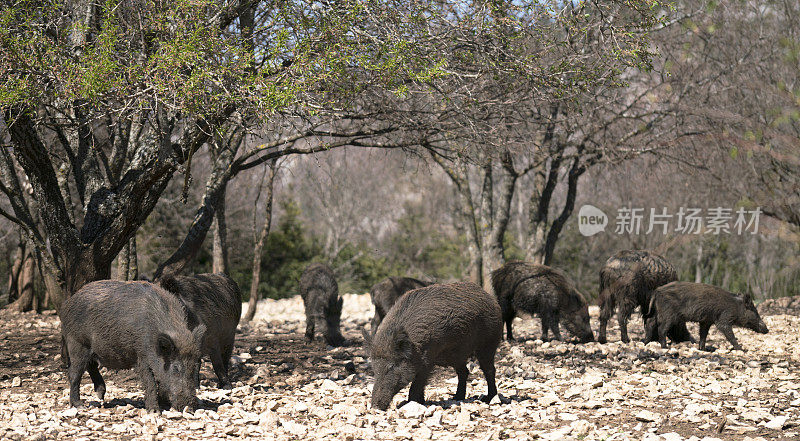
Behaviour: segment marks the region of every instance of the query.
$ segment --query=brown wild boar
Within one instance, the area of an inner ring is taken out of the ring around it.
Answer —
[[[375,314],[371,322],[371,328],[370,330],[373,336],[381,322],[391,308],[402,295],[414,289],[429,286],[432,282],[424,282],[413,278],[405,277],[389,277],[374,285],[370,290],[371,300],[375,309]]]
[[[99,365],[112,369],[136,369],[145,392],[145,408],[157,412],[160,403],[170,403],[176,410],[195,406],[198,369],[205,326],[200,324],[190,331],[187,323],[189,312],[181,301],[173,294],[149,282],[125,282],[104,280],[89,283],[65,301],[59,314],[62,326],[62,356],[67,367],[70,387],[70,405],[81,408],[84,404],[80,399],[80,383],[83,373],[88,370],[98,397],[102,402],[106,390],[104,381],[99,371]]]
[[[308,341],[314,340],[315,326],[320,328],[327,344],[334,346],[341,346],[346,342],[340,331],[340,318],[342,309],[343,299],[339,297],[338,286],[332,269],[326,265],[315,262],[305,269],[301,276],[299,284],[300,293],[304,303],[306,319],[306,329],[305,336]]]
[[[732,330],[733,326],[744,327],[765,335],[769,330],[759,315],[750,294],[734,294],[712,285],[687,282],[673,282],[656,289],[653,293],[649,308],[647,327],[656,328],[661,347],[666,348],[666,336],[668,329],[676,324],[689,321],[699,323],[699,349],[704,350],[707,336],[712,323],[721,332],[736,350],[743,350]]]
[[[199,274],[194,276],[166,276],[158,281],[163,288],[178,295],[180,298],[206,328],[205,336],[202,345],[202,354],[209,357],[221,387],[225,389],[231,389],[232,385],[228,376],[228,371],[234,344],[235,334],[241,315],[242,303],[240,291],[237,284],[228,276],[224,274]],[[190,323],[190,329],[195,325]]]
[[[616,309],[620,328],[621,340],[626,343],[630,342],[627,330],[628,321],[635,308],[640,308],[644,322],[652,291],[662,285],[677,280],[677,271],[664,257],[647,250],[623,250],[610,257],[600,272],[598,304],[600,308],[598,342],[606,343],[607,324]],[[684,323],[679,323],[667,334],[673,342],[694,341]],[[646,333],[644,343],[658,340],[657,335]]]
[[[488,394],[482,399],[488,403],[496,394],[494,357],[502,335],[501,311],[495,299],[473,283],[434,284],[414,290],[401,297],[391,309],[373,336],[362,330],[375,377],[371,403],[372,408],[386,410],[394,396],[410,382],[409,401],[424,402],[424,389],[435,366],[448,366],[454,368],[458,377],[458,385],[454,399],[461,400],[465,398],[468,373],[466,362],[470,356],[475,355],[488,384]]]
[[[558,322],[563,323],[569,332],[579,338],[581,342],[593,341],[594,337],[591,329],[587,303],[582,295],[562,272],[548,266],[533,264],[521,261],[510,261],[492,273],[492,285],[503,313],[503,319],[506,325],[506,338],[513,341],[512,322],[518,311],[540,316],[542,329],[542,341],[548,338],[548,330],[552,330],[555,340],[562,340]]]

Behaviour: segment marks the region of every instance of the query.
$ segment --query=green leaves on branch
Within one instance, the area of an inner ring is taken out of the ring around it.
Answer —
[[[17,0],[0,5],[0,106],[53,104],[80,101],[115,113],[160,108],[186,115],[208,116],[233,106],[245,114],[267,117],[278,110],[343,106],[368,87],[378,87],[403,97],[415,88],[453,77],[464,82],[486,77],[498,82],[529,80],[532,87],[585,90],[594,80],[615,81],[627,67],[648,68],[652,54],[647,31],[659,23],[663,4],[657,0],[616,0],[555,7],[551,2],[463,2],[376,0],[320,3],[297,0],[276,4],[256,2],[256,22],[251,34],[240,31],[237,20],[221,23],[219,18],[230,14],[228,2],[205,0],[161,0],[49,1]]]

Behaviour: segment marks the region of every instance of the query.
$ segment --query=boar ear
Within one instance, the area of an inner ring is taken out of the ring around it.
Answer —
[[[176,348],[175,344],[172,338],[168,335],[164,333],[160,333],[157,338],[156,347],[157,353],[160,357],[166,360],[170,359],[175,352]]]
[[[158,280],[158,284],[164,289],[169,292],[177,295],[180,291],[180,286],[177,280],[173,276],[169,275],[166,275]]]
[[[412,344],[410,339],[407,333],[404,329],[400,329],[402,330],[397,331],[394,337],[394,346],[397,351],[398,352],[409,358],[411,357],[412,348]]]
[[[364,338],[364,347],[367,352],[369,352],[372,344],[372,338],[365,328],[361,328],[362,337]]]
[[[195,340],[198,344],[201,344],[207,330],[207,329],[205,325],[201,323],[201,324],[198,325],[193,329],[192,334]]]

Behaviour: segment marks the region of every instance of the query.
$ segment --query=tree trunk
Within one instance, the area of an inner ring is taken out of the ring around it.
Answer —
[[[695,283],[702,283],[702,264],[703,248],[702,243],[697,247],[697,254],[695,268]]]
[[[546,252],[546,242],[548,227],[550,202],[557,180],[558,168],[560,164],[560,158],[556,157],[551,161],[549,173],[546,169],[547,165],[544,161],[536,167],[532,192],[530,196],[529,219],[529,231],[526,246],[526,260],[536,264],[544,264]]]
[[[271,226],[272,213],[274,180],[276,172],[276,164],[274,160],[270,163],[267,177],[266,188],[264,216],[264,220],[255,242],[253,250],[252,275],[247,311],[243,319],[246,322],[250,322],[255,316],[259,294],[258,288],[260,283],[261,263],[262,252]],[[255,232],[256,222],[255,216],[253,226]],[[256,206],[258,201],[256,197]],[[254,213],[256,212],[254,206]]]
[[[468,251],[470,258],[467,274],[468,272],[469,281],[482,286],[483,274],[483,267],[479,244],[478,245],[471,240],[468,246]]]
[[[30,311],[34,306],[34,275],[35,263],[33,254],[30,246],[27,246],[23,257],[21,267],[17,278],[18,298],[8,306],[8,309],[18,312],[23,312]]]
[[[229,265],[227,239],[227,230],[225,216],[225,203],[226,195],[224,190],[218,202],[215,214],[214,228],[213,249],[212,255],[213,259],[212,268],[212,272],[229,274]]]
[[[501,252],[498,252],[497,247],[484,247],[483,255],[481,260],[481,264],[483,287],[487,292],[492,292],[491,277],[491,272],[503,265],[504,259]]]
[[[126,245],[119,254],[117,264],[117,280],[124,281],[128,280],[129,265],[130,257],[130,246]]]
[[[573,161],[572,165],[568,173],[567,186],[567,193],[564,205],[559,215],[550,226],[547,236],[545,246],[544,265],[550,265],[552,258],[554,254],[555,246],[562,230],[574,209],[576,199],[578,182],[581,175],[586,171],[586,166],[580,162],[580,156],[577,156]]]
[[[26,250],[25,249],[25,241],[21,238],[17,247],[16,256],[14,262],[11,267],[10,271],[6,297],[4,305],[15,300],[19,297],[18,281]]]
[[[137,251],[136,236],[134,236],[129,240],[128,251],[128,265],[127,280],[136,280],[139,278],[138,271],[138,260]]]
[[[60,286],[56,277],[48,271],[41,264],[40,268],[40,272],[44,281],[46,292],[43,307],[52,307],[58,310],[61,304],[63,291],[61,286]]]

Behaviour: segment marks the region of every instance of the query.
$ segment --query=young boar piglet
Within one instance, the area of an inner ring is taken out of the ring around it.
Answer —
[[[343,302],[338,293],[338,286],[331,268],[323,264],[315,263],[306,268],[301,276],[299,284],[300,293],[304,303],[306,319],[306,329],[305,336],[308,341],[314,340],[315,327],[320,328],[327,344],[334,346],[341,346],[346,342],[340,331],[340,319]]]
[[[158,281],[163,288],[179,296],[189,309],[207,329],[201,347],[202,354],[209,357],[220,385],[224,389],[232,389],[228,373],[232,353],[234,346],[235,333],[240,319],[242,306],[241,294],[237,284],[228,275],[221,274],[201,274],[194,276],[166,276]],[[190,328],[194,327],[196,323],[190,323]]]
[[[764,334],[769,330],[758,313],[750,295],[734,294],[712,285],[687,282],[673,282],[654,290],[650,305],[647,325],[650,329],[656,327],[661,347],[666,348],[666,338],[668,330],[675,325],[689,321],[699,323],[699,349],[704,350],[707,336],[712,323],[721,332],[736,350],[743,350],[732,330],[733,326],[743,327]]]
[[[413,278],[405,277],[389,277],[374,285],[370,291],[371,300],[375,309],[375,314],[372,320],[370,330],[373,336],[381,322],[391,308],[401,296],[412,290],[430,285],[432,282],[424,282]]]
[[[448,366],[454,368],[458,377],[458,385],[454,399],[461,400],[465,399],[468,374],[467,361],[470,356],[475,355],[488,384],[488,394],[482,399],[488,403],[496,394],[494,357],[502,335],[501,311],[495,299],[473,283],[435,284],[408,292],[393,306],[373,337],[362,329],[375,377],[371,403],[372,408],[387,410],[394,396],[410,382],[409,401],[424,402],[424,389],[435,366]]]
[[[145,408],[158,412],[161,403],[169,402],[175,408],[181,410],[187,406],[195,408],[200,348],[206,326],[201,324],[190,330],[187,323],[188,312],[182,302],[173,294],[149,282],[125,282],[104,280],[89,283],[65,301],[60,312],[62,328],[62,356],[67,367],[70,387],[70,405],[81,408],[84,404],[80,399],[80,383],[83,373],[88,370],[98,397],[102,402],[105,392],[105,383],[99,372],[99,365],[112,369],[136,369],[145,392]]]
[[[502,309],[503,319],[506,323],[507,339],[513,341],[512,322],[518,311],[539,315],[541,320],[542,340],[547,340],[549,329],[556,340],[563,340],[559,328],[559,321],[583,343],[594,340],[586,301],[573,284],[562,272],[548,266],[533,264],[521,261],[510,261],[491,273],[492,285],[497,299]]]

